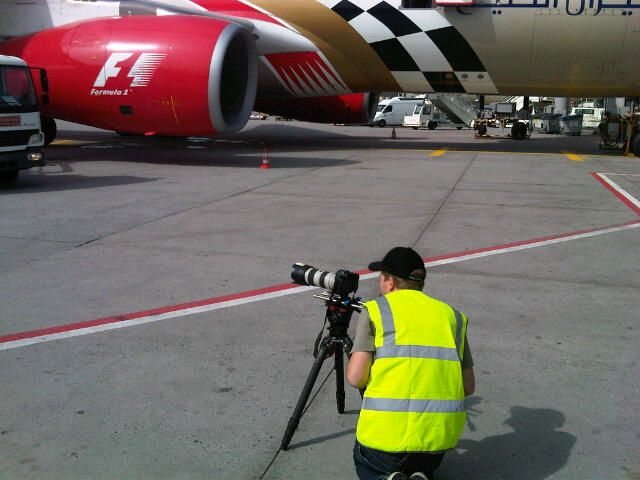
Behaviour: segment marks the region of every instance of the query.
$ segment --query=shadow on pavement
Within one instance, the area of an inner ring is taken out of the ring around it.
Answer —
[[[168,165],[243,168],[259,170],[264,154],[263,145],[247,145],[209,143],[204,146],[193,146],[181,141],[170,142],[160,145],[146,139],[146,143],[134,144],[120,144],[117,149],[94,148],[97,146],[84,147],[61,145],[51,146],[47,155],[47,165],[73,164],[77,162],[87,163],[92,162],[115,161],[151,165]],[[357,160],[339,159],[318,155],[314,156],[308,155],[301,156],[283,155],[284,150],[269,150],[268,154],[272,168],[313,168],[345,166],[361,163]]]
[[[274,121],[256,126],[251,126],[237,133],[218,136],[214,138],[186,138],[154,136],[150,137],[138,136],[121,137],[112,132],[102,131],[89,132],[59,131],[59,138],[95,142],[86,148],[103,148],[108,145],[124,148],[160,148],[184,150],[198,148],[217,151],[225,149],[260,148],[264,145],[283,151],[315,151],[353,149],[437,150],[446,145],[449,150],[464,151],[484,151],[540,153],[560,153],[565,150],[575,153],[590,154],[605,153],[598,149],[599,137],[594,135],[572,136],[536,134],[526,141],[521,141],[503,137],[476,139],[473,130],[466,129],[452,137],[449,131],[415,131],[397,127],[397,139],[391,139],[392,128],[365,128],[350,126],[342,128],[317,124],[299,123],[288,125],[276,125]],[[191,156],[195,150],[190,150],[186,157]],[[609,151],[609,155],[617,154]]]
[[[439,480],[466,478],[477,480],[514,480],[544,480],[561,469],[567,462],[577,438],[566,432],[558,431],[565,424],[565,415],[558,410],[515,406],[510,409],[511,416],[503,423],[514,429],[513,433],[491,436],[478,441],[472,440],[460,440],[455,452],[448,452],[436,477]]]
[[[15,184],[0,187],[0,193],[23,194],[29,194],[39,192],[50,192],[97,188],[146,183],[161,180],[157,177],[147,178],[128,175],[100,176],[92,176],[62,173],[64,174],[42,174],[30,173],[22,173]]]
[[[318,437],[301,442],[288,446],[288,450],[293,450],[324,442],[330,440],[344,436],[349,435],[355,436],[356,428],[350,429],[319,437]]]

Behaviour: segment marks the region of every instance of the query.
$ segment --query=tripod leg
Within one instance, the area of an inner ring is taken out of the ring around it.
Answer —
[[[337,409],[339,414],[343,414],[345,407],[345,399],[344,376],[344,362],[343,347],[342,343],[336,343],[335,348],[335,359],[334,359],[336,375],[336,393]]]
[[[316,359],[312,367],[293,413],[289,421],[282,440],[281,445],[282,450],[287,450],[292,437],[297,428],[305,406],[312,390],[314,384],[320,371],[327,354],[327,346],[324,341],[320,348]]]

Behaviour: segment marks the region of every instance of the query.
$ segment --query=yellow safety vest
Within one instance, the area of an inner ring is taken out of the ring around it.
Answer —
[[[415,290],[397,290],[365,304],[375,328],[375,355],[359,418],[356,436],[361,445],[388,452],[434,452],[454,448],[464,428],[466,417],[461,367],[467,324],[467,317],[446,304]]]

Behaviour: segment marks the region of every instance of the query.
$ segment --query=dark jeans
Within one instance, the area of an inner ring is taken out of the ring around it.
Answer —
[[[385,480],[390,473],[397,472],[405,472],[409,477],[412,473],[419,472],[424,473],[429,479],[433,479],[433,473],[439,466],[444,456],[444,453],[433,454],[431,453],[389,453],[363,446],[356,440],[353,452],[353,456],[357,475],[360,480]]]

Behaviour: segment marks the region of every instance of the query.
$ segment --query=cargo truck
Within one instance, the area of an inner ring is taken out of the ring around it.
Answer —
[[[16,57],[0,55],[0,184],[10,184],[16,180],[20,171],[31,167],[44,165],[44,157],[43,148],[45,139],[41,129],[40,111],[30,67],[21,59]],[[48,102],[46,72],[41,69],[37,69],[40,73],[41,86],[43,91],[43,101]]]

